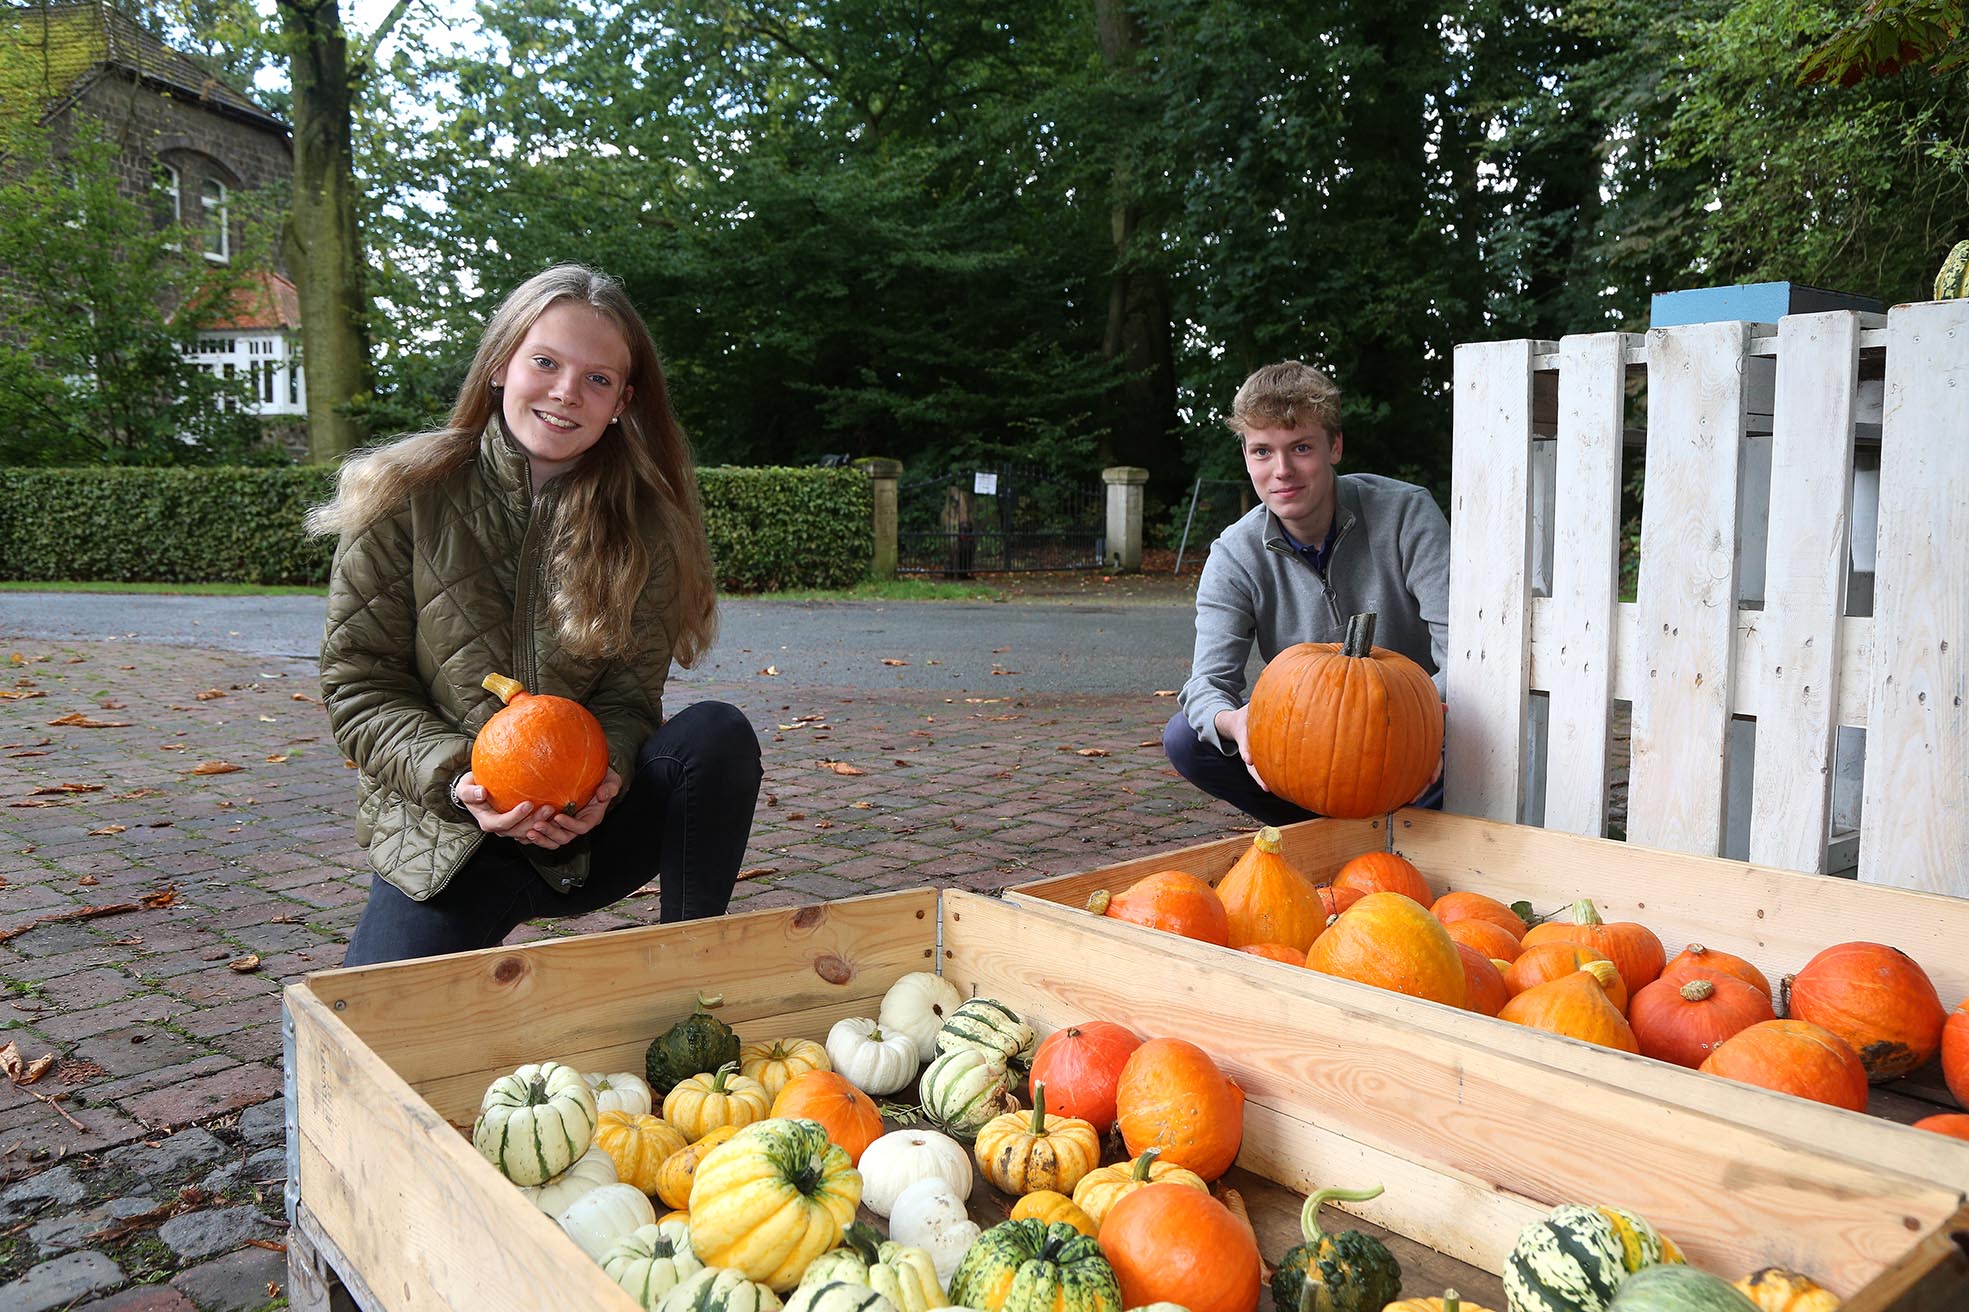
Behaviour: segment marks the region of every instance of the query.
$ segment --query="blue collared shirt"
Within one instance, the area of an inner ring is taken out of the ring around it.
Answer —
[[[1323,578],[1326,576],[1332,550],[1337,538],[1340,516],[1336,513],[1322,542],[1316,545],[1301,543],[1281,524],[1281,530],[1287,544]]]

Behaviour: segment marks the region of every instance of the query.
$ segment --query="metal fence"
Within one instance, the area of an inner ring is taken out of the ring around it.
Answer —
[[[966,467],[898,485],[898,572],[961,578],[980,573],[1099,568],[1105,561],[1105,492],[1098,479],[1065,477],[1029,465],[1006,464],[990,469]]]

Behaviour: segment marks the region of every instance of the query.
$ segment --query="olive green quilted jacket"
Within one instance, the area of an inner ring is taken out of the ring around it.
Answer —
[[[321,660],[322,689],[336,743],[357,768],[358,834],[377,873],[416,900],[426,900],[445,886],[485,837],[473,822],[449,803],[449,785],[468,766],[473,736],[502,703],[480,683],[488,672],[515,677],[530,691],[580,700],[599,718],[608,738],[611,764],[628,792],[638,745],[662,723],[661,698],[673,648],[676,613],[670,558],[660,553],[636,610],[641,646],[631,657],[600,662],[563,652],[550,628],[544,556],[560,486],[556,479],[532,495],[525,458],[495,421],[483,436],[476,461],[359,532],[343,535],[335,555]],[[540,877],[559,890],[587,879],[587,843],[579,841],[556,851],[525,849]]]

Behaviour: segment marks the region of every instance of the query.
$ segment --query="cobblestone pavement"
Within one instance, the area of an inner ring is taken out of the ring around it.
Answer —
[[[52,1309],[254,1309],[280,1304],[285,1282],[279,990],[307,971],[336,965],[368,886],[352,831],[353,777],[328,735],[312,664],[125,642],[17,642],[0,647],[0,1046],[0,1312]],[[668,708],[711,697],[742,707],[765,743],[767,776],[735,911],[932,884],[987,890],[1224,835],[1243,818],[1188,788],[1166,768],[1157,739],[1174,701],[1151,690],[1106,697],[1031,695],[1009,686],[878,694],[761,673],[673,681]],[[514,940],[655,921],[653,887],[601,914],[521,931]]]

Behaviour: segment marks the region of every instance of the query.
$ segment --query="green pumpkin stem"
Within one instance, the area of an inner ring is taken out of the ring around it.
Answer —
[[[1592,926],[1602,925],[1604,921],[1590,898],[1581,898],[1574,904],[1573,913],[1574,924]]]
[[[1046,1124],[1044,1082],[1038,1082],[1033,1087],[1034,1096],[1032,1126],[1031,1132],[1034,1136],[1043,1137],[1047,1134]]]
[[[885,1237],[869,1223],[857,1219],[851,1223],[843,1235],[842,1246],[852,1249],[872,1267],[878,1263],[880,1245]]]
[[[717,1069],[709,1092],[722,1094],[727,1092],[727,1082],[731,1075],[738,1070],[738,1062],[727,1062]]]
[[[1377,1184],[1369,1188],[1356,1190],[1333,1187],[1315,1191],[1307,1199],[1302,1209],[1301,1220],[1302,1233],[1306,1244],[1317,1246],[1325,1236],[1317,1224],[1317,1216],[1320,1204],[1329,1199],[1357,1202],[1371,1200],[1384,1192],[1383,1186]]]
[[[1160,1146],[1148,1148],[1136,1161],[1130,1178],[1137,1182],[1149,1182],[1151,1178],[1151,1167],[1162,1150]]]
[[[708,994],[701,991],[697,994],[696,1014],[708,1014],[723,1003],[722,994]]]
[[[544,1077],[536,1076],[528,1083],[525,1105],[530,1107],[544,1104],[550,1101],[547,1091],[547,1082]]]
[[[1345,656],[1355,658],[1368,658],[1371,654],[1377,619],[1377,614],[1372,611],[1353,615],[1347,623],[1342,652]]]
[[[481,683],[482,688],[495,694],[503,704],[510,704],[513,698],[524,691],[524,686],[512,678],[495,673],[490,673],[484,677]]]
[[[1452,1288],[1445,1290],[1442,1302],[1442,1312],[1460,1312],[1460,1296],[1456,1290]]]

